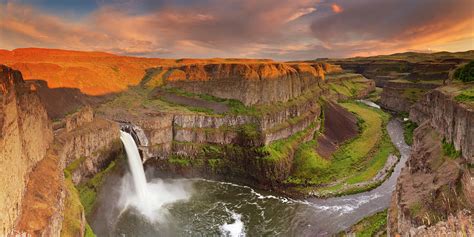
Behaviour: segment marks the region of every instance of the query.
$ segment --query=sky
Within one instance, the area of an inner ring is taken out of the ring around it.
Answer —
[[[438,51],[464,51],[474,49],[474,0],[173,0],[0,0],[0,49],[10,49],[29,47],[54,48],[91,51],[103,51],[124,55],[167,58],[202,58],[221,57],[244,58],[270,58],[278,60],[288,60],[379,55],[408,51],[433,52]]]

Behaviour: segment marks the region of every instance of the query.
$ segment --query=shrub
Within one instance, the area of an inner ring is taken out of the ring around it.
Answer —
[[[415,129],[417,128],[417,124],[411,121],[407,121],[405,122],[404,123],[404,136],[406,144],[411,145],[413,144],[413,134]]]
[[[458,68],[455,72],[454,76],[455,78],[464,82],[469,82],[474,81],[474,61],[472,61],[462,67]]]
[[[459,158],[461,155],[461,151],[457,151],[452,142],[447,142],[444,138],[442,142],[443,153],[444,155],[449,157],[452,158]]]

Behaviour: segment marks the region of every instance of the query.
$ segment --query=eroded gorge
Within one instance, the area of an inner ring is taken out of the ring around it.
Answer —
[[[473,233],[472,215],[474,188],[472,165],[474,158],[474,124],[473,83],[456,80],[453,72],[474,58],[472,50],[460,55],[429,55],[429,60],[395,55],[390,58],[372,58],[294,62],[228,59],[210,60],[159,60],[132,58],[94,53],[94,63],[108,69],[96,78],[112,78],[123,83],[113,88],[104,80],[100,91],[91,91],[90,85],[80,83],[70,88],[48,82],[56,70],[65,71],[77,64],[95,73],[83,53],[45,51],[50,57],[34,63],[9,53],[0,54],[0,80],[0,143],[2,147],[0,165],[11,171],[0,173],[0,183],[5,191],[0,194],[0,236],[26,233],[33,236],[190,236],[194,235],[255,236],[320,236],[368,233],[372,235],[432,236],[438,234]],[[124,209],[124,195],[131,195],[136,191],[131,184],[129,148],[135,145],[145,170],[147,185],[157,197],[150,202],[159,217],[151,218],[138,207]],[[126,150],[122,143],[124,132],[133,138]],[[128,75],[126,83],[117,79]],[[48,71],[40,66],[48,62]]]

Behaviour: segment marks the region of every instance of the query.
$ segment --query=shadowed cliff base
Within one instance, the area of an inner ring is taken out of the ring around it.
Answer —
[[[316,149],[319,154],[324,158],[329,159],[336,150],[338,145],[357,136],[358,134],[357,118],[354,115],[337,104],[332,102],[327,102],[324,107],[324,131],[322,135],[318,137],[318,146]]]
[[[44,106],[47,111],[48,115],[52,120],[56,120],[63,117],[76,111],[81,107],[89,105],[90,106],[95,106],[100,104],[112,98],[115,94],[111,94],[100,96],[92,96],[82,93],[79,89],[75,88],[50,88],[47,81],[38,79],[36,80],[30,80],[25,82],[32,87],[34,87]]]

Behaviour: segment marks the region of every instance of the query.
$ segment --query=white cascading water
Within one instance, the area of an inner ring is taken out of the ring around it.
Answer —
[[[122,208],[122,212],[126,210],[129,206],[133,206],[137,210],[145,217],[152,222],[164,222],[166,218],[165,216],[167,212],[166,208],[163,208],[164,205],[187,199],[191,196],[192,187],[177,180],[165,182],[160,179],[154,179],[149,182],[147,182],[138,148],[132,136],[126,132],[121,131],[121,139],[125,147],[130,168],[131,174],[125,176],[122,184],[120,201]],[[130,187],[129,182],[130,177],[132,180],[133,187]]]
[[[132,174],[134,186],[138,198],[144,200],[147,195],[147,184],[145,175],[139,152],[136,144],[133,138],[130,134],[126,132],[120,131],[121,135],[120,137],[125,147],[126,152],[128,157],[128,162]]]

